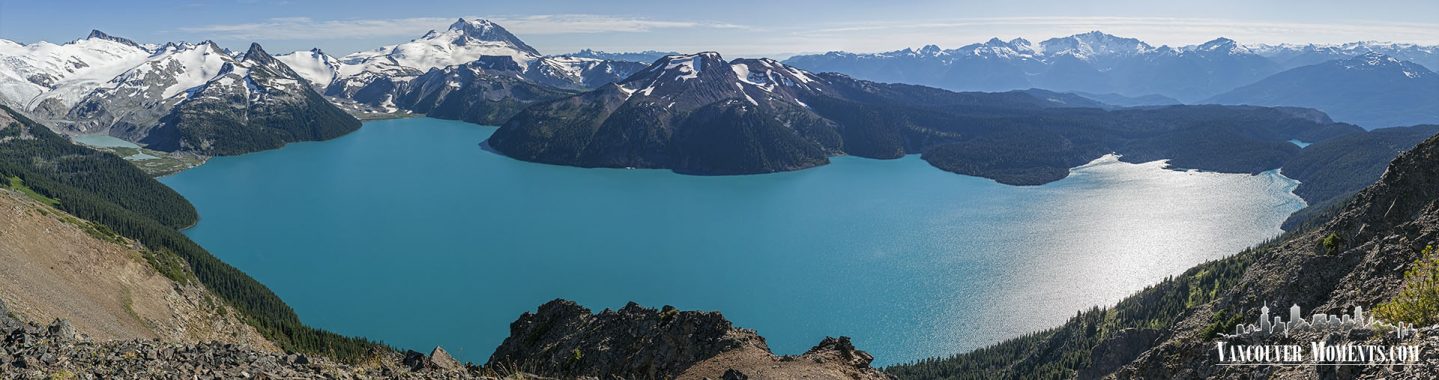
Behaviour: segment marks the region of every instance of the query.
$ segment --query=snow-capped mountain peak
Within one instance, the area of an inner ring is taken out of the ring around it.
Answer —
[[[535,60],[522,70],[524,77],[536,82],[556,87],[570,89],[584,89],[597,87],[603,84],[617,82],[647,67],[647,64],[631,61],[621,61],[563,55],[564,56],[547,56]]]
[[[317,47],[308,51],[299,51],[275,56],[275,59],[279,60],[315,87],[322,89],[326,87],[335,79],[339,72],[341,64],[337,59],[326,54]]]
[[[1253,54],[1254,52],[1249,48],[1238,43],[1230,38],[1220,37],[1199,45],[1187,46],[1180,50],[1190,52],[1224,52],[1230,54]]]
[[[460,18],[444,31],[432,31],[417,39],[401,44],[348,55],[340,59],[343,64],[354,68],[342,68],[342,75],[354,75],[364,72],[395,74],[404,71],[422,73],[430,69],[470,63],[484,56],[508,56],[522,65],[540,57],[539,53],[499,25],[487,20],[468,20]],[[410,70],[397,69],[396,66]]]
[[[694,54],[673,55],[662,58],[647,68],[638,72],[621,82],[624,88],[635,90],[634,93],[649,96],[663,96],[668,93],[681,92],[685,89],[696,85],[707,80],[718,84],[717,79],[734,74],[727,63],[717,52],[702,52]]]
[[[1375,52],[1369,52],[1336,63],[1346,70],[1371,71],[1380,72],[1391,71],[1399,73],[1407,78],[1414,79],[1433,77],[1435,73],[1420,65],[1410,62],[1401,60],[1391,56]]]
[[[716,62],[724,62],[717,52],[703,52],[696,54],[665,57],[663,66],[659,65],[652,66],[663,71],[662,77],[669,77],[675,80],[686,80],[698,78],[699,74],[708,65],[712,65]]]
[[[758,59],[736,59],[730,63],[731,70],[735,73],[737,78],[742,82],[772,93],[783,87],[796,87],[808,90],[818,81],[809,73],[768,58]]]
[[[6,102],[32,110],[44,103],[47,109],[60,111],[83,95],[121,72],[145,60],[151,54],[148,50],[132,41],[95,31],[86,37],[59,45],[42,41],[26,45],[14,44],[0,44],[0,79],[0,97]]]
[[[271,55],[264,51],[262,47],[257,43],[252,43],[247,50],[241,57],[240,61],[252,62],[258,64],[272,64],[276,61]]]
[[[119,43],[142,49],[148,50],[142,45],[132,40],[126,38],[113,36],[105,33],[97,29],[90,32],[84,39],[88,40],[91,39],[97,39],[110,41]]]
[[[472,40],[487,41],[502,41],[509,42],[527,51],[538,55],[537,51],[523,42],[499,25],[487,20],[482,19],[468,20],[461,18],[449,26],[448,30],[461,32],[460,36],[467,37]],[[468,42],[458,38],[454,43],[461,44]]]
[[[347,55],[339,59],[337,74],[326,89],[326,95],[348,98],[364,104],[376,104],[385,109],[392,109],[393,92],[402,85],[433,69],[442,69],[450,66],[467,65],[487,56],[508,57],[523,68],[542,56],[533,47],[529,46],[499,25],[487,20],[469,20],[461,18],[442,31],[432,31],[419,38],[405,43]],[[323,73],[304,74],[309,78],[323,77]],[[323,81],[316,79],[309,79],[316,84]]]
[[[1379,53],[1369,52],[1358,56],[1351,60],[1351,62],[1361,62],[1362,65],[1367,66],[1399,65],[1403,62],[1390,56]]]
[[[1134,38],[1119,37],[1098,31],[1073,35],[1066,37],[1048,39],[1040,43],[1040,50],[1043,54],[1051,56],[1068,55],[1083,60],[1100,59],[1110,57],[1126,57],[1144,53],[1154,50],[1153,46]]]
[[[944,53],[954,56],[971,56],[989,59],[993,58],[1002,59],[1033,59],[1037,53],[1027,40],[1015,38],[1009,41],[1005,41],[995,37],[981,44],[970,44]]]
[[[210,41],[205,41],[197,44],[185,43],[168,43],[159,50],[145,62],[115,77],[107,86],[118,90],[127,89],[149,93],[151,98],[165,99],[200,85],[220,74],[225,64],[235,59],[226,54],[222,48]],[[157,93],[151,88],[162,88]]]

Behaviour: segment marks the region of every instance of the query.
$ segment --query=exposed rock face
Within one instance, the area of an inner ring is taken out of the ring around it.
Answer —
[[[873,356],[856,348],[848,337],[827,337],[817,345],[809,350],[801,357],[820,362],[836,362],[857,368],[868,368],[873,360]]]
[[[197,378],[338,379],[492,379],[497,377],[488,375],[475,368],[442,369],[438,368],[407,369],[400,366],[400,358],[393,354],[379,354],[374,361],[361,365],[348,365],[297,354],[285,354],[255,349],[249,346],[219,343],[181,344],[145,340],[95,341],[77,335],[61,320],[46,326],[29,324],[0,331],[0,377],[22,379],[116,378]]]
[[[567,56],[549,56],[539,58],[534,61],[524,70],[526,78],[543,85],[576,90],[596,88],[606,84],[618,82],[647,67],[647,63],[608,60]]]
[[[3,300],[0,300],[0,330],[8,331],[22,326],[22,323],[12,315],[8,311]]]
[[[464,366],[458,361],[451,356],[441,347],[437,347],[430,353],[430,360],[434,367],[451,371],[464,369]]]
[[[776,358],[769,350],[763,339],[751,330],[736,328],[718,312],[680,311],[668,306],[660,310],[647,308],[631,303],[617,311],[605,310],[597,315],[571,301],[556,300],[545,304],[536,313],[526,313],[511,325],[511,334],[496,351],[487,364],[490,368],[515,368],[543,376],[617,378],[721,378],[725,372],[733,372],[729,378],[784,378],[789,376],[754,376],[757,372],[822,368],[835,373],[852,373],[854,378],[885,378],[883,374],[868,367],[871,356],[854,348],[847,338],[829,339],[799,358]]]
[[[763,340],[752,331],[736,329],[718,313],[679,312],[667,307],[664,311],[644,308],[632,302],[617,311],[607,310],[597,314],[571,301],[555,300],[541,306],[536,313],[526,313],[511,325],[511,334],[489,359],[488,365],[509,365],[543,375],[639,378],[672,378],[693,364],[726,351],[749,345],[767,349]]]
[[[881,372],[870,367],[873,358],[870,354],[856,349],[848,337],[828,337],[802,355],[776,357],[767,351],[749,350],[738,350],[726,352],[695,365],[680,375],[679,379],[820,379],[861,379],[870,380],[893,379],[891,375]]]
[[[531,103],[567,96],[569,92],[536,84],[523,78],[519,66],[508,56],[486,56],[475,62],[432,70],[408,82],[394,103],[400,108],[438,118],[458,120],[483,124],[497,124],[502,123]]]

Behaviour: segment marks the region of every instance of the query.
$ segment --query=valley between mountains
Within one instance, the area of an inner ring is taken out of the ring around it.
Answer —
[[[936,46],[879,53],[834,52],[777,59],[724,57],[715,52],[574,53],[548,56],[493,21],[461,19],[410,41],[337,57],[318,49],[273,55],[257,43],[235,51],[209,41],[146,44],[98,31],[64,44],[0,42],[0,214],[0,253],[8,264],[0,269],[0,375],[33,376],[86,373],[102,377],[169,376],[351,378],[850,378],[855,379],[1348,377],[1428,378],[1439,366],[1435,357],[1406,368],[1246,368],[1215,366],[1207,351],[1217,331],[1229,331],[1266,300],[1300,303],[1329,312],[1363,304],[1433,309],[1429,303],[1406,304],[1403,296],[1435,285],[1406,272],[1430,270],[1439,218],[1439,74],[1439,48],[1405,44],[1247,45],[1224,38],[1193,46],[1171,47],[1095,32],[1041,41],[996,39],[947,51]],[[1128,164],[1165,160],[1166,169],[1254,175],[1273,171],[1300,182],[1292,191],[1309,206],[1289,216],[1283,236],[1164,280],[1112,305],[1080,311],[1064,324],[968,352],[875,368],[874,358],[846,337],[826,338],[802,353],[776,354],[764,338],[717,313],[628,305],[596,312],[570,301],[556,299],[518,317],[486,363],[461,363],[442,347],[420,352],[313,327],[268,287],[181,233],[201,219],[191,201],[154,179],[214,157],[242,155],[350,135],[366,120],[422,116],[499,127],[473,148],[521,161],[585,168],[648,168],[704,177],[810,170],[841,156],[891,160],[915,155],[937,170],[1020,187],[1061,182],[1081,166],[1112,154]],[[1434,313],[1403,313],[1423,333],[1405,342],[1439,350]],[[126,141],[135,148],[78,144],[96,134]],[[1381,337],[1340,334],[1330,340],[1377,343]],[[170,160],[160,170],[145,160]]]

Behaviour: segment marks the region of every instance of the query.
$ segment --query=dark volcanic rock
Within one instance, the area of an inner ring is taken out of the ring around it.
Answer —
[[[526,313],[511,325],[511,335],[499,347],[488,362],[488,366],[510,366],[541,375],[566,377],[591,376],[602,378],[673,378],[692,365],[726,351],[751,346],[767,349],[764,340],[749,330],[736,329],[720,313],[648,309],[631,302],[617,311],[606,310],[597,315],[571,301],[555,300],[540,307],[536,313]]]
[[[836,362],[850,367],[863,369],[870,368],[870,363],[874,360],[873,356],[863,351],[856,349],[849,337],[827,337],[801,356],[805,358],[819,362]]]

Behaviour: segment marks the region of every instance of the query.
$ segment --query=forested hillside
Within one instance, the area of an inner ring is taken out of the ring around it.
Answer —
[[[183,258],[198,280],[244,314],[245,321],[282,348],[299,352],[320,353],[347,360],[358,359],[384,347],[376,343],[306,327],[288,306],[266,287],[239,270],[221,261],[177,230],[197,221],[196,211],[184,198],[117,156],[74,145],[62,137],[6,107],[0,107],[0,177],[13,178],[38,194],[58,201],[55,207],[82,218],[96,222],[119,234],[136,240],[152,251],[171,253]]]

